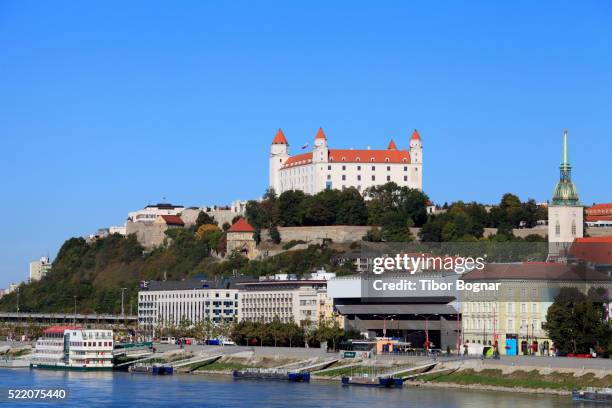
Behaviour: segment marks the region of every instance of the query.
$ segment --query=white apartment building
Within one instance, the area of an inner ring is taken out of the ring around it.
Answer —
[[[239,321],[246,321],[271,322],[276,318],[285,323],[293,322],[299,324],[304,321],[315,324],[321,319],[332,318],[332,300],[327,295],[327,281],[323,279],[312,280],[272,279],[259,280],[261,281],[236,283],[240,290],[238,295],[239,303]]]
[[[235,320],[238,313],[238,291],[230,282],[221,282],[217,283],[197,280],[189,280],[187,281],[154,281],[141,283],[141,289],[138,295],[138,320],[139,326],[145,329],[151,329],[179,325],[182,320],[186,319],[193,324],[206,319],[216,323]]]
[[[30,282],[38,281],[44,277],[48,272],[51,268],[51,264],[49,258],[45,256],[40,258],[40,260],[30,262],[29,267],[29,278]]]
[[[315,194],[325,189],[340,189],[353,187],[362,192],[369,187],[394,182],[399,185],[422,190],[422,144],[420,134],[415,130],[410,137],[410,150],[399,150],[392,139],[386,150],[376,150],[332,149],[328,147],[327,139],[321,127],[316,135],[312,152],[290,156],[289,151],[289,144],[280,128],[272,142],[269,160],[269,187],[274,189],[277,194],[290,190],[300,190],[308,194]]]

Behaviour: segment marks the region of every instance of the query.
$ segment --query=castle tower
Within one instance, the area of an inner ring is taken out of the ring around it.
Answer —
[[[562,157],[560,168],[560,179],[554,191],[551,205],[548,208],[548,227],[549,257],[556,258],[563,255],[563,252],[569,248],[575,238],[583,237],[583,206],[580,204],[576,188],[571,179],[571,165],[569,160],[568,137],[567,130],[565,130],[564,135]]]
[[[278,193],[281,191],[279,170],[289,157],[289,145],[281,129],[279,129],[271,144],[269,160],[269,188],[273,188]]]
[[[314,143],[313,156],[313,162],[324,163],[328,161],[328,148],[327,139],[325,134],[322,128],[319,128],[315,137]]]
[[[411,179],[416,181],[416,185],[418,185],[420,190],[422,190],[422,167],[423,161],[422,152],[423,150],[421,138],[419,132],[415,129],[410,139],[410,158],[412,166],[411,167],[411,173],[410,175]]]

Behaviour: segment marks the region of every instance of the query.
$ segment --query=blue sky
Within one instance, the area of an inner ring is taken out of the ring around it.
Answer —
[[[458,200],[496,202],[505,191],[541,201],[549,199],[558,175],[563,128],[569,129],[574,178],[583,203],[611,202],[609,180],[612,145],[612,7],[609,2],[435,2],[340,2],[226,2],[119,2],[5,1],[0,2],[0,171],[3,176],[0,210],[4,219],[0,243],[0,287],[27,278],[28,262],[48,253],[53,257],[65,238],[91,233],[100,227],[122,223],[128,211],[163,199],[186,205],[219,204],[258,196],[266,189],[269,145],[278,127],[283,129],[294,151],[313,138],[318,127],[323,126],[332,147],[385,147],[392,136],[400,148],[407,146],[411,130],[418,128],[424,143],[424,190],[437,202]]]

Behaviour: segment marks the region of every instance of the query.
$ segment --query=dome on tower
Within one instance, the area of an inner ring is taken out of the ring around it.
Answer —
[[[560,169],[560,179],[554,190],[552,204],[555,205],[579,205],[579,199],[575,185],[571,180],[571,166],[569,160],[568,139],[567,130],[564,133],[564,140],[562,158]]]

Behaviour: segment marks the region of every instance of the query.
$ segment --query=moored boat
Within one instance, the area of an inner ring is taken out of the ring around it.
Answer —
[[[386,376],[373,377],[367,376],[342,376],[341,381],[342,385],[349,386],[355,385],[356,386],[364,386],[386,388],[399,388],[403,387],[403,381],[401,378],[397,378]]]
[[[233,379],[252,379],[275,380],[284,380],[294,382],[310,382],[310,372],[293,371],[265,368],[249,368],[242,370],[233,370]]]
[[[603,403],[612,404],[612,388],[602,388],[588,387],[581,390],[574,390],[572,393],[572,397],[574,401],[591,402]]]
[[[39,369],[82,370],[113,370],[113,330],[89,329],[83,329],[77,326],[51,326],[43,332],[42,336],[37,340],[33,357],[29,367]]]

